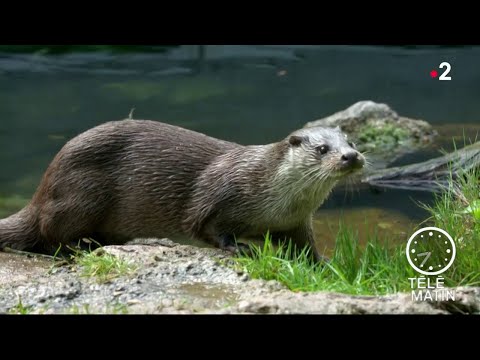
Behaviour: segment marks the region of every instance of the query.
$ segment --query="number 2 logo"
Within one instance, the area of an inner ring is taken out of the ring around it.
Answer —
[[[438,79],[441,80],[451,80],[451,77],[449,76],[447,76],[451,70],[451,66],[450,63],[446,62],[442,62],[439,66],[440,69],[446,68],[444,72],[442,73]]]

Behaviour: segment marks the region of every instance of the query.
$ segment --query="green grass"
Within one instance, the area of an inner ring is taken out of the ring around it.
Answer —
[[[32,311],[32,307],[30,306],[25,306],[22,302],[21,298],[19,297],[18,303],[13,307],[9,309],[9,314],[15,314],[24,315],[28,314]]]
[[[94,277],[101,283],[107,282],[117,277],[130,274],[136,271],[137,268],[131,263],[119,257],[105,252],[101,249],[94,251],[77,251],[73,257],[75,263],[79,265],[81,270],[81,276],[88,277]]]
[[[434,206],[421,205],[432,215],[430,220],[435,226],[445,230],[451,235],[455,242],[457,251],[456,258],[452,266],[446,273],[442,274],[446,280],[446,284],[450,286],[456,285],[463,286],[473,285],[480,286],[480,220],[478,216],[478,207],[480,199],[480,169],[475,169],[468,172],[464,172],[456,181],[450,180],[450,188],[436,197]]]
[[[68,314],[72,314],[76,315],[85,314],[128,314],[128,307],[126,304],[118,303],[108,304],[102,309],[97,309],[90,307],[90,304],[74,305],[65,312]]]
[[[383,244],[375,237],[371,238],[364,249],[359,245],[357,233],[347,227],[341,226],[336,238],[336,245],[332,257],[329,262],[321,264],[312,262],[308,249],[304,249],[299,253],[294,252],[291,244],[275,246],[268,235],[265,239],[265,243],[261,247],[252,245],[253,256],[236,258],[237,263],[254,278],[279,281],[294,291],[333,291],[354,294],[384,294],[398,291],[407,290],[409,285],[408,278],[415,276],[413,269],[409,266],[405,256],[404,248],[397,248],[393,251]]]
[[[336,236],[336,244],[330,261],[322,264],[312,262],[307,249],[295,253],[291,244],[275,246],[268,233],[263,246],[251,245],[253,255],[249,257],[238,257],[235,262],[253,277],[279,281],[294,291],[333,291],[354,294],[377,295],[411,290],[408,278],[421,276],[410,267],[406,258],[405,249],[408,238],[404,244],[393,246],[375,234],[371,235],[365,247],[360,246],[357,233],[352,229],[342,225]],[[479,181],[480,171],[472,171],[464,174],[456,183],[452,179],[450,189],[436,196],[434,204],[430,206],[422,205],[432,216],[418,227],[435,226],[445,230],[450,234],[456,243],[457,255],[453,265],[441,276],[445,278],[445,286],[480,286],[480,221],[476,215],[480,193]]]

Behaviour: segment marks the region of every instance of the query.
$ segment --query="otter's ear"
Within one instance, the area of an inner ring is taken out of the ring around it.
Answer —
[[[301,136],[295,135],[293,135],[289,137],[289,143],[293,146],[299,146],[304,140],[305,142],[305,138]]]

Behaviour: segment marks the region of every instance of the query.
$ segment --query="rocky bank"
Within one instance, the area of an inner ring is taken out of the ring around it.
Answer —
[[[54,265],[53,260],[14,254],[0,253],[0,313],[67,314],[97,313],[110,314],[155,314],[159,313],[202,314],[417,314],[480,313],[480,288],[456,288],[456,301],[413,302],[410,294],[397,294],[386,296],[352,296],[343,294],[322,292],[312,293],[294,293],[275,281],[251,280],[249,276],[234,268],[228,254],[216,249],[202,248],[177,244],[169,240],[150,240],[147,245],[106,246],[102,250],[130,262],[135,268],[127,274],[102,283],[95,277],[83,277],[80,266],[73,264]]]

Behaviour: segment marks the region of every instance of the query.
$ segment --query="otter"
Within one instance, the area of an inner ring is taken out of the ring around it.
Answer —
[[[199,239],[229,251],[238,251],[237,237],[261,237],[268,231],[274,239],[291,239],[299,249],[309,245],[316,259],[322,259],[316,248],[312,228],[312,215],[328,196],[338,180],[362,168],[366,160],[339,129],[315,127],[297,130],[278,142],[265,145],[243,145],[218,139],[193,131],[156,121],[126,119],[108,122],[88,130],[68,141],[51,162],[29,204],[17,213],[0,221],[0,247],[48,253],[53,253],[62,245],[77,244],[81,238],[90,238],[102,245],[121,244],[136,238],[156,238],[186,236]]]

